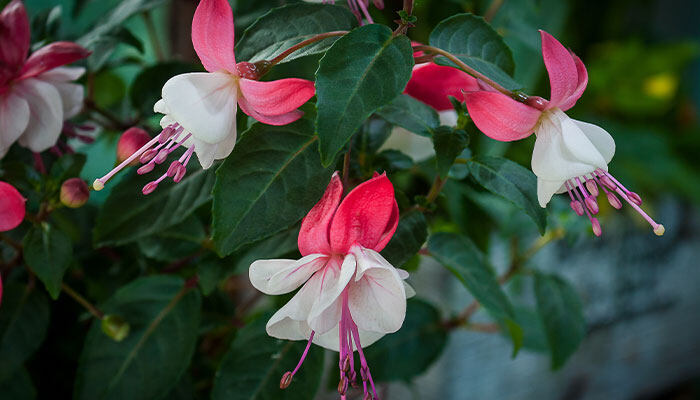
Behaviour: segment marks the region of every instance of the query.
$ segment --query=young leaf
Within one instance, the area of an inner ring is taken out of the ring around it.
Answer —
[[[284,126],[271,126],[258,123],[252,126],[242,137],[229,157],[216,172],[216,184],[214,190],[213,217],[213,238],[219,254],[227,255],[246,244],[257,241],[289,227],[301,219],[320,198],[330,179],[331,171],[321,167],[311,122],[305,118]]]
[[[142,400],[155,400],[163,398],[178,382],[180,377],[189,364],[195,348],[200,317],[201,298],[196,290],[183,291],[184,283],[182,279],[172,276],[153,276],[139,279],[120,289],[101,307],[105,313],[122,316],[130,326],[130,334],[118,343],[102,332],[99,321],[94,321],[87,335],[78,366],[74,400],[115,400],[119,399]]]
[[[390,28],[375,23],[358,28],[336,41],[321,60],[316,76],[317,104],[318,112],[316,124],[320,142],[321,159],[325,166],[332,164],[337,154],[368,117],[374,112],[391,101],[401,93],[410,78],[413,64],[412,50],[409,39],[403,35],[394,36]]]
[[[440,22],[431,33],[429,40],[430,45],[449,52],[458,57],[463,62],[508,89],[518,89],[522,86],[511,78],[514,68],[512,53],[499,34],[481,17],[468,13],[452,16]],[[452,62],[442,56],[435,59],[438,64],[454,66]]]
[[[71,239],[63,232],[47,223],[42,223],[41,225],[32,227],[24,238],[23,243],[25,261],[43,283],[52,298],[56,299],[60,293],[63,276],[71,261],[73,252],[72,243]]]
[[[447,331],[441,326],[440,312],[431,304],[419,299],[410,299],[407,303],[406,317],[402,327],[398,332],[386,335],[376,343],[369,347],[365,351],[373,378],[377,381],[407,381],[425,372],[441,355],[447,341]]]
[[[437,128],[440,124],[438,113],[433,108],[422,102],[410,96],[404,94],[397,97],[388,104],[377,111],[376,114],[393,124],[404,128],[412,132],[423,136],[430,137],[433,130]]]
[[[516,163],[504,158],[488,157],[476,157],[468,162],[469,170],[476,181],[488,190],[510,201],[533,219],[542,234],[545,232],[547,221],[546,209],[540,207],[537,198],[537,183],[535,175],[527,169]]]
[[[425,242],[428,234],[425,216],[420,211],[411,211],[401,216],[397,229],[391,240],[381,253],[389,263],[396,267],[400,267],[413,257],[420,249]]]
[[[339,6],[315,4],[295,3],[272,9],[248,27],[236,46],[236,58],[240,61],[256,62],[263,60],[270,60],[294,45],[318,34],[333,31],[350,30],[357,26],[357,20],[347,8]],[[296,51],[283,59],[283,63],[305,56],[325,52],[339,37],[329,37]]]
[[[259,317],[239,331],[217,372],[211,398],[213,400],[294,400],[313,399],[319,387],[324,363],[324,350],[316,346],[312,346],[302,366],[293,379],[292,386],[285,390],[279,388],[280,380],[285,372],[293,370],[305,349],[306,341],[288,341],[276,339],[266,335],[265,324],[271,315],[267,314]]]
[[[114,188],[98,214],[96,225],[93,233],[95,246],[120,245],[160,232],[183,221],[200,206],[210,200],[215,177],[212,170],[202,170],[195,161],[188,163],[188,172],[180,183],[174,184],[170,180],[162,181],[157,190],[147,196],[142,195],[141,188],[156,177],[162,175],[170,164],[164,163],[148,175],[138,175],[134,173],[122,180]]]
[[[445,178],[453,165],[456,158],[459,156],[469,143],[469,136],[464,130],[451,128],[442,126],[433,131],[433,143],[436,155],[435,159],[437,172],[442,178]]]
[[[586,326],[581,303],[575,290],[569,283],[557,276],[539,273],[535,275],[534,286],[538,312],[543,323],[551,355],[551,369],[559,369],[576,350],[585,336]]]
[[[42,291],[14,283],[8,283],[4,289],[2,304],[0,308],[0,381],[6,381],[19,371],[23,363],[37,350],[44,340],[49,321],[49,309],[48,300]]]

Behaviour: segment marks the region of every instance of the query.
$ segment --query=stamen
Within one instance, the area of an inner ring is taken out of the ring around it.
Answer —
[[[596,218],[591,216],[590,212],[589,212],[588,208],[584,208],[584,210],[590,221],[593,229],[594,234],[597,236],[601,236],[602,232],[602,230],[600,224]],[[581,196],[578,191],[574,190],[574,192],[579,201],[583,202]],[[573,187],[573,182],[572,185]]]
[[[583,207],[581,203],[579,201],[575,199],[572,193],[572,189],[570,186],[568,181],[566,181],[565,184],[566,187],[569,195],[571,199],[570,207],[572,208],[577,215],[582,216],[584,213]]]
[[[287,388],[291,383],[293,376],[297,373],[304,361],[307,356],[315,334],[315,331],[311,331],[310,337],[309,338],[305,349],[297,365],[293,371],[287,371],[283,376],[280,382],[280,388],[283,389]]]
[[[104,184],[110,179],[118,172],[122,169],[130,164],[134,160],[139,157],[145,151],[158,142],[157,136],[150,141],[140,149],[126,159],[111,171],[101,178],[96,179],[93,183],[93,189],[97,191],[104,189]]]
[[[614,193],[607,190],[605,186],[598,181],[598,177],[594,174],[593,173],[593,178],[600,186],[604,192],[607,198],[607,199],[611,206],[619,210],[622,206],[622,204],[615,194]]]
[[[599,191],[595,181],[589,178],[586,178],[585,185],[590,194],[594,197],[596,197],[599,195]]]
[[[374,23],[365,4],[364,4],[363,0],[358,0],[357,3],[362,11],[362,12],[367,20],[367,21],[369,24],[373,24]]]
[[[657,236],[661,236],[665,233],[665,229],[663,225],[657,223],[632,200],[628,196],[627,194],[623,192],[619,187],[616,192],[645,219],[652,227],[654,232]]]
[[[640,196],[634,192],[633,192],[628,189],[609,173],[600,169],[599,168],[600,173],[602,173],[606,176],[619,187],[622,189],[630,200],[639,206],[643,205],[642,204],[642,200]]]
[[[584,197],[584,203],[593,215],[597,214],[599,212],[599,208],[595,198],[590,195],[584,187],[579,177],[576,177],[575,179],[578,185],[578,188]]]

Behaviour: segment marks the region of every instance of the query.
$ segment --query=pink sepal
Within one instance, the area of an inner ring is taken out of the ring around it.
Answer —
[[[240,108],[244,113],[265,124],[279,126],[289,124],[301,118],[304,114],[304,112],[296,109],[284,114],[276,115],[266,115],[258,113],[249,103],[245,97],[238,97],[238,104]]]
[[[0,46],[0,69],[3,70],[0,74],[3,77],[15,74],[20,70],[27,56],[30,44],[30,33],[29,20],[24,6],[22,2],[18,0],[12,0],[0,13]],[[4,83],[0,80],[0,84]]]
[[[5,182],[0,182],[0,232],[14,229],[21,223],[25,215],[25,205],[26,199],[11,185]]]
[[[337,172],[335,172],[323,196],[319,201],[309,212],[302,221],[298,239],[298,245],[300,253],[304,256],[315,253],[322,254],[331,254],[328,234],[329,226],[337,209],[343,194],[343,186],[340,178]]]
[[[296,78],[290,78],[264,82],[241,78],[239,82],[240,89],[248,104],[254,108],[256,112],[265,115],[279,115],[288,113],[296,109],[308,101],[315,93],[314,83],[307,80]]]
[[[498,92],[477,91],[465,94],[466,105],[470,116],[478,128],[486,135],[496,140],[503,141],[512,141],[524,138],[531,134],[541,114],[537,109],[516,101]]]
[[[85,58],[92,53],[75,43],[69,42],[55,42],[41,48],[32,54],[22,68],[19,79],[24,79],[34,77],[53,69],[79,60]]]
[[[416,66],[413,71],[412,76],[405,89],[405,93],[429,105],[438,111],[451,110],[453,107],[448,96],[452,96],[456,98],[460,101],[464,100],[463,92],[475,91],[480,89],[479,85],[476,79],[464,72],[455,68],[446,66],[442,66],[432,63],[428,63],[422,65]]]
[[[194,48],[203,65],[207,71],[212,72],[223,70],[237,74],[234,50],[234,26],[232,10],[227,0],[202,0],[197,7],[193,18],[191,35]]]
[[[542,45],[542,53],[544,61],[549,77],[551,92],[549,108],[559,107],[562,104],[570,100],[579,87],[579,72],[573,56],[567,49],[550,34],[540,29]]]

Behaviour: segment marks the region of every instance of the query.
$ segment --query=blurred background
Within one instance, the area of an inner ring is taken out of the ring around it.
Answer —
[[[590,234],[586,219],[576,218],[562,197],[550,207],[550,229],[566,231],[563,239],[547,245],[528,261],[530,267],[567,276],[582,298],[587,324],[587,338],[562,370],[550,371],[548,356],[541,354],[543,337],[526,337],[526,347],[512,360],[509,342],[498,334],[460,330],[453,331],[439,359],[412,383],[394,383],[381,387],[385,399],[660,399],[700,399],[700,179],[700,2],[696,0],[416,0],[417,26],[408,33],[414,40],[426,42],[431,29],[442,19],[463,11],[485,16],[513,50],[516,67],[515,76],[528,93],[548,97],[549,89],[540,52],[538,29],[549,31],[584,60],[591,78],[587,90],[570,116],[595,123],[609,131],[617,142],[617,154],[610,167],[618,178],[644,198],[646,209],[666,226],[666,235],[657,239],[643,221],[626,208],[621,212],[602,207],[604,237],[597,239]],[[197,3],[193,0],[151,1],[160,5],[140,17],[126,20],[115,53],[101,54],[98,48],[92,62],[105,63],[91,78],[91,99],[103,109],[128,109],[128,98],[143,105],[143,114],[148,116],[154,89],[133,90],[137,73],[157,60],[173,60],[170,75],[199,68],[189,38],[191,16]],[[508,268],[512,236],[527,244],[537,240],[538,233],[530,220],[493,200],[464,192],[448,222],[477,233],[484,217],[500,228],[488,236],[489,259],[501,272]],[[106,13],[129,2],[113,0],[26,0],[33,23],[33,43],[44,38],[78,39]],[[411,278],[420,296],[440,305],[445,315],[460,312],[472,299],[459,283],[425,257]],[[83,149],[89,156],[83,177],[89,181],[111,167],[118,131],[102,134],[97,143]],[[471,136],[474,153],[506,155],[528,167],[534,137],[512,144],[497,143],[483,136]],[[269,8],[286,3],[280,0],[232,0],[238,35]],[[72,386],[71,380],[47,371],[34,378],[41,396],[48,395],[42,387]],[[385,0],[384,11],[371,9],[376,21],[392,25],[402,0]],[[518,279],[508,284],[509,294],[527,306],[532,296]],[[34,371],[42,371],[41,364],[62,357],[40,352],[33,358]],[[316,65],[296,63],[295,75],[312,76]],[[103,201],[108,189],[90,198],[95,204]],[[486,216],[476,217],[468,210],[477,209]],[[319,398],[337,398],[330,390]],[[156,36],[158,47],[146,38]]]

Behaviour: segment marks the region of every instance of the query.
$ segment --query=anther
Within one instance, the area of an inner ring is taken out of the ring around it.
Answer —
[[[578,216],[582,216],[584,214],[584,210],[582,204],[577,200],[575,200],[570,203],[570,206]]]
[[[145,195],[147,195],[151,193],[157,189],[158,183],[159,182],[153,181],[151,182],[150,182],[143,187],[142,192]]]
[[[164,149],[166,148],[163,149],[162,148],[154,158],[155,163],[160,164],[166,160],[169,154],[169,153],[168,149]]]
[[[287,371],[283,376],[280,381],[280,389],[285,389],[290,386],[293,376],[291,372],[292,371]]]
[[[600,176],[600,181],[607,187],[611,190],[616,190],[617,188],[617,186],[608,176],[604,175],[602,176]]]
[[[343,361],[342,367],[342,371],[347,373],[350,369],[350,358],[347,354],[345,358]]]
[[[643,205],[642,204],[642,200],[640,196],[634,192],[630,192],[632,191],[626,193],[627,197],[633,202],[639,206]]]
[[[599,195],[599,191],[597,185],[594,180],[586,178],[585,184],[586,188],[592,196],[596,197]]]
[[[140,156],[139,161],[143,164],[145,164],[152,160],[158,153],[159,152],[155,149],[150,149],[146,151]]]
[[[170,165],[167,171],[166,175],[169,177],[173,177],[179,170],[180,165],[181,165],[179,161],[173,161]]]
[[[179,165],[179,166],[173,177],[173,181],[176,183],[179,183],[183,178],[186,173],[186,167],[183,165]]]
[[[597,218],[591,218],[591,222],[593,231],[596,236],[601,236],[602,232],[602,230],[599,221],[598,222]]]
[[[150,163],[144,165],[137,169],[137,174],[142,175],[151,172],[155,167],[155,163],[153,162],[148,162]]]
[[[348,387],[348,379],[344,376],[342,376],[338,384],[337,390],[340,395],[345,395],[347,391]]]
[[[597,214],[599,211],[599,207],[594,197],[586,197],[584,201],[587,207],[590,211],[593,214]]]
[[[607,192],[606,194],[608,201],[612,207],[617,208],[615,209],[620,209],[622,208],[622,204],[615,194],[611,192]]]
[[[103,189],[104,187],[104,183],[99,179],[95,179],[92,185],[92,187],[95,191],[99,191]]]

